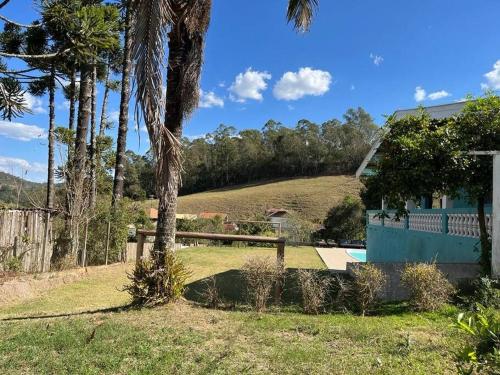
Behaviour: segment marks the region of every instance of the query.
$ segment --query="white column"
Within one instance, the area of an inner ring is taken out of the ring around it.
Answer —
[[[492,273],[493,277],[500,277],[500,154],[494,155],[493,170],[493,207],[492,224],[493,228],[492,233]]]
[[[416,209],[416,205],[414,201],[410,200],[408,200],[407,202],[406,200],[405,208],[408,210],[412,210]]]
[[[442,198],[442,208],[444,209],[448,209],[453,208],[453,201],[449,196],[445,195]]]
[[[381,210],[386,210],[386,204],[384,199],[382,198],[381,206]]]

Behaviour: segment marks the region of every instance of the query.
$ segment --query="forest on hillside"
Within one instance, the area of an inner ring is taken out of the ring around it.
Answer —
[[[270,120],[260,129],[252,129],[237,131],[234,126],[221,125],[213,132],[196,139],[183,138],[183,168],[181,194],[188,194],[217,188],[269,179],[309,176],[351,174],[356,170],[368,151],[379,130],[372,118],[363,108],[348,109],[341,120],[334,119],[318,124],[305,119],[301,120],[293,127],[288,127],[274,120]],[[125,180],[124,195],[137,200],[155,195],[155,180],[152,157],[148,154],[141,156],[129,150],[127,154],[127,163],[125,167]]]

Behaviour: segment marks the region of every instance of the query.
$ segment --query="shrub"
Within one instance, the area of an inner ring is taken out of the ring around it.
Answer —
[[[401,274],[401,278],[402,284],[408,288],[410,295],[409,300],[412,307],[418,311],[434,311],[449,301],[454,292],[454,288],[434,263],[430,264],[422,263],[417,264],[410,264],[406,265]]]
[[[473,289],[473,294],[468,300],[469,304],[472,306],[479,304],[483,306],[497,309],[500,308],[500,297],[499,280],[486,277],[482,277],[473,281],[472,285]]]
[[[361,201],[347,195],[342,202],[330,209],[324,222],[324,228],[321,232],[321,234],[325,240],[332,239],[338,243],[341,240],[357,240],[365,238],[365,214],[364,207]]]
[[[16,272],[20,272],[22,269],[22,261],[20,258],[16,257],[10,257],[5,263],[5,268],[7,271]]]
[[[220,305],[222,301],[220,297],[218,288],[216,284],[216,276],[211,276],[204,281],[204,288],[200,295],[202,299],[205,303],[207,307],[217,309]]]
[[[475,312],[466,314],[460,313],[454,326],[459,330],[467,334],[469,339],[467,343],[459,352],[455,353],[455,359],[459,373],[464,374],[500,374],[500,324],[497,313],[492,310],[488,310],[477,303]]]
[[[317,271],[309,270],[299,270],[297,274],[299,286],[301,290],[303,308],[305,313],[310,314],[319,314],[325,303],[325,298],[329,289],[331,282],[329,279],[320,276]]]
[[[283,274],[283,269],[277,266],[276,262],[271,257],[251,257],[247,259],[242,268],[243,276],[246,282],[247,290],[247,294],[249,301],[257,312],[261,312],[265,310],[273,287],[279,281]]]
[[[182,295],[184,291],[186,282],[190,275],[190,271],[185,266],[173,251],[167,251],[165,255],[165,263],[164,267],[160,269],[156,269],[154,262],[151,260],[142,260],[138,262],[132,274],[127,274],[131,283],[123,288],[132,296],[132,305],[151,306],[173,302],[177,301]]]
[[[379,301],[379,295],[385,286],[387,277],[384,272],[372,264],[367,263],[365,264],[358,264],[353,269],[354,278],[352,286],[352,290],[354,297],[354,303],[363,316],[370,310],[374,308]]]

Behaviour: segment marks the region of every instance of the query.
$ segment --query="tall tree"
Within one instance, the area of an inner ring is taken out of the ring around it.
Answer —
[[[137,0],[132,45],[133,56],[135,61],[135,77],[137,85],[137,104],[140,108],[147,128],[155,158],[156,167],[157,195],[159,199],[159,212],[153,254],[154,267],[158,270],[165,269],[166,252],[173,249],[175,241],[176,213],[178,189],[180,181],[182,122],[197,106],[199,97],[199,81],[203,56],[205,34],[209,24],[212,0]],[[289,0],[288,19],[294,22],[296,29],[308,29],[318,0]],[[167,88],[164,103],[162,93],[163,83],[162,64],[168,39]],[[161,302],[169,299],[163,283],[158,282],[152,293],[161,297]]]
[[[120,107],[117,141],[116,161],[115,166],[115,172],[113,184],[112,202],[114,208],[123,196],[124,184],[124,175],[126,159],[126,148],[128,125],[128,118],[130,94],[130,76],[132,63],[131,52],[131,44],[130,35],[132,23],[132,0],[127,0],[124,4],[124,12],[125,12],[123,25],[124,33],[123,55],[121,84]]]

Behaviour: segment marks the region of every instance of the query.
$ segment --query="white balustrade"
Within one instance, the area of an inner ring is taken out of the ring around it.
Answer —
[[[455,236],[480,238],[480,233],[478,215],[475,213],[452,213],[448,215],[448,234]],[[491,234],[492,228],[492,218],[489,213],[486,217],[486,223],[489,235]]]
[[[382,221],[378,213],[371,213],[369,214],[368,215],[368,223],[372,225],[376,225],[380,226],[382,225]]]
[[[405,219],[404,217],[400,217],[398,221],[396,218],[396,214],[392,213],[391,212],[384,220],[384,226],[389,227],[403,229],[405,228]]]
[[[440,213],[435,214],[431,213],[409,213],[409,230],[437,233],[442,233],[442,214]]]

